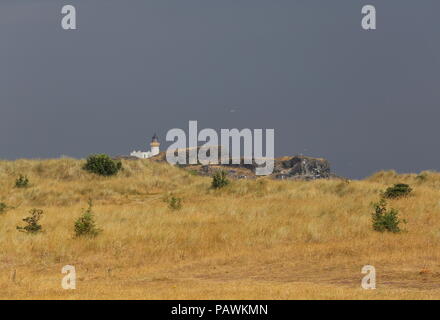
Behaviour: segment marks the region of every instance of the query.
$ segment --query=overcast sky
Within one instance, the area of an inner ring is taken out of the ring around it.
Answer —
[[[440,169],[439,127],[440,115],[440,0],[389,0],[385,1],[363,0],[121,0],[1,0],[0,8],[0,159],[59,157],[63,155],[80,157],[99,152],[115,155],[127,154],[136,149],[147,150],[154,131],[164,143],[166,132],[173,127],[187,130],[188,120],[198,120],[200,128],[275,128],[275,156],[302,154],[329,159],[334,173],[358,179],[383,169],[394,169],[400,172],[416,172],[427,169]],[[79,30],[67,31],[61,29],[61,7],[66,4],[76,5]],[[361,7],[372,3],[377,9],[377,31],[364,31],[361,27]]]

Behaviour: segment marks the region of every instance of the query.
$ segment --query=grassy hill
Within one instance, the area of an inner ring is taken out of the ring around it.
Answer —
[[[216,190],[210,188],[212,178],[196,176],[185,170],[149,160],[123,161],[124,170],[114,177],[100,177],[82,170],[84,161],[69,159],[0,161],[0,200],[10,207],[0,218],[0,298],[121,299],[239,299],[416,298],[440,298],[440,174],[432,173],[398,175],[393,172],[380,172],[362,181],[321,180],[311,181],[278,181],[264,178],[234,181],[224,189]],[[377,202],[382,191],[393,183],[409,183],[414,190],[409,197],[388,201],[390,206],[399,210],[401,217],[407,220],[404,232],[396,234],[374,232],[371,225],[372,202]],[[93,200],[97,225],[104,231],[95,238],[74,238],[73,227],[75,220],[83,213],[89,199]],[[41,222],[44,233],[29,235],[15,230],[32,208],[45,210]],[[369,291],[360,288],[361,268],[368,264],[375,266],[377,273],[377,289]],[[61,285],[61,268],[67,264],[76,266],[78,281],[76,290],[62,290]],[[165,200],[171,196],[182,198],[181,210],[172,210]],[[26,175],[30,183],[28,188],[14,188],[15,180],[21,174]]]

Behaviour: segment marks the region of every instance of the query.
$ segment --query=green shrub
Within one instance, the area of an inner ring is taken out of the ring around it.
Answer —
[[[0,203],[0,214],[6,213],[6,212],[8,208],[8,207],[5,203],[1,202]]]
[[[167,200],[169,208],[173,210],[180,210],[182,207],[182,199],[177,197],[172,196]]]
[[[75,236],[78,237],[84,236],[89,237],[94,237],[98,235],[102,230],[97,228],[92,209],[93,205],[91,199],[88,204],[88,208],[85,211],[82,216],[77,219],[74,224],[74,228]]]
[[[384,198],[391,199],[398,198],[406,196],[410,194],[412,190],[409,185],[405,184],[395,184],[394,186],[387,188],[383,195]]]
[[[387,205],[386,200],[382,199],[377,203],[373,204],[375,211],[372,215],[372,224],[375,231],[383,232],[387,231],[391,232],[396,233],[400,232],[401,230],[399,226],[400,222],[406,223],[405,220],[400,221],[398,215],[399,214],[398,210],[394,209],[387,210],[386,205]]]
[[[100,175],[104,176],[108,176],[117,175],[118,171],[122,169],[122,164],[120,161],[116,161],[112,159],[107,155],[103,154],[98,154],[96,155],[91,155],[87,158],[87,162],[84,166],[84,169],[90,172]]]
[[[15,228],[21,232],[25,232],[31,234],[35,234],[41,232],[42,228],[42,227],[39,223],[39,219],[40,221],[42,214],[43,216],[43,210],[37,209],[32,209],[30,212],[30,216],[23,219],[22,220],[27,223],[27,225],[23,227],[18,226]]]
[[[29,186],[29,180],[26,176],[22,175],[21,175],[16,179],[15,184],[15,186],[18,188],[25,188]]]
[[[227,179],[227,174],[226,172],[222,170],[223,171],[218,171],[214,173],[212,181],[212,186],[215,190],[216,189],[222,188],[226,186],[231,182]]]

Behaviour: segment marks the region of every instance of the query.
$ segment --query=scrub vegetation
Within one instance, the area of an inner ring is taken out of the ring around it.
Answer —
[[[198,176],[180,168],[148,160],[123,160],[116,175],[98,175],[83,169],[87,161],[70,159],[0,161],[0,202],[6,204],[0,217],[0,298],[49,299],[366,299],[440,299],[440,173],[399,174],[392,171],[380,172],[361,181],[326,179],[310,181],[279,181],[266,178],[233,180],[219,188],[213,188],[211,177]],[[385,232],[396,230],[392,217],[378,225],[379,231],[372,224],[372,214],[391,212],[398,212],[399,220],[407,220],[403,232]],[[377,290],[361,290],[362,269],[363,265],[374,265],[377,273]],[[61,289],[62,269],[65,265],[75,265],[77,276],[77,290]],[[411,185],[411,192],[403,196],[387,198],[385,207],[378,204],[386,189],[397,184]],[[15,181],[21,174],[33,182],[25,188],[15,188]],[[23,220],[30,217],[33,233],[18,232],[16,227],[25,232]]]

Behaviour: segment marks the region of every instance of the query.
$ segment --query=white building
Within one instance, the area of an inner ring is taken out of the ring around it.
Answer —
[[[150,144],[152,150],[143,152],[144,151],[134,151],[129,155],[139,158],[144,159],[152,157],[160,153],[160,148],[159,150],[160,144],[158,138],[156,134],[155,133]]]

